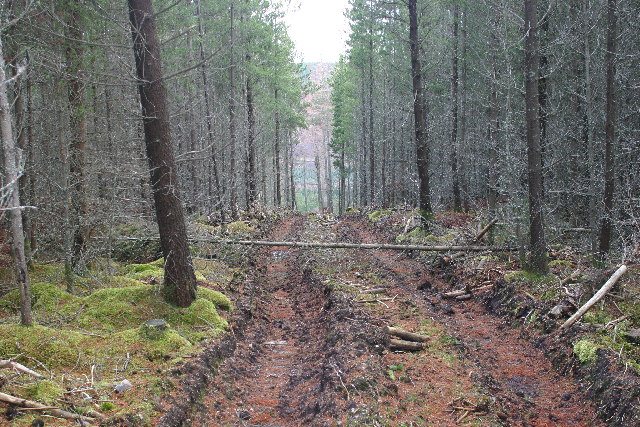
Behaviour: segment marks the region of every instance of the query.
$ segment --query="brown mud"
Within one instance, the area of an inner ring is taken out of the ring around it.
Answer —
[[[410,253],[379,250],[316,250],[275,247],[253,250],[249,277],[238,289],[236,306],[245,307],[236,314],[233,332],[209,351],[202,367],[197,358],[182,369],[183,385],[165,404],[166,412],[159,425],[282,426],[384,425],[579,426],[602,425],[596,408],[578,383],[556,372],[543,347],[521,337],[519,329],[511,327],[508,317],[494,315],[480,296],[468,301],[452,303],[437,296],[453,287],[447,280],[456,280],[455,272],[434,270]],[[267,238],[271,240],[349,241],[366,243],[392,241],[392,234],[359,216],[347,216],[339,222],[311,220],[302,216],[290,216],[274,226]],[[387,324],[431,336],[426,349],[417,353],[389,352],[382,329]],[[367,291],[380,288],[384,291],[372,294]]]

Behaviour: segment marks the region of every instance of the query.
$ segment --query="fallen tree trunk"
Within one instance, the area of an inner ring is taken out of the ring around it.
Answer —
[[[68,412],[58,408],[55,408],[32,401],[20,398],[3,393],[0,392],[0,401],[23,407],[32,408],[35,410],[49,411],[54,416],[67,419],[74,419],[89,422],[95,421],[95,418],[88,417]]]
[[[404,340],[416,342],[426,342],[430,339],[427,336],[407,331],[400,328],[388,326],[384,330],[390,335],[395,336]]]
[[[424,349],[425,344],[421,342],[417,342],[395,339],[389,339],[389,347],[397,350],[408,351],[419,351]]]
[[[603,298],[606,294],[615,284],[623,274],[627,271],[627,267],[623,264],[613,274],[593,297],[588,301],[558,329],[558,333],[570,327],[584,315],[589,309]]]
[[[479,251],[492,250],[492,248],[485,246],[438,246],[416,245],[387,244],[371,243],[326,242],[298,242],[276,241],[229,240],[220,240],[194,239],[195,242],[229,244],[255,246],[277,246],[290,247],[313,248],[338,248],[391,250],[410,250],[439,252],[456,251]],[[495,250],[502,251],[503,249],[496,248]]]
[[[364,249],[391,250],[415,250],[420,251],[443,252],[455,251],[478,252],[486,251],[509,252],[516,251],[518,248],[504,247],[476,246],[474,245],[461,246],[455,245],[448,246],[414,245],[371,243],[328,242],[302,242],[280,241],[244,240],[220,239],[200,238],[202,237],[188,239],[190,243],[209,243],[250,246],[295,247],[307,248]],[[159,240],[159,237],[120,237],[115,240],[150,241]]]

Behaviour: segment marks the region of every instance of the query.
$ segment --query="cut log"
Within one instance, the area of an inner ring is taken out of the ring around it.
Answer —
[[[627,271],[627,267],[623,263],[605,283],[598,292],[573,315],[558,329],[558,333],[570,327],[584,315],[589,309],[603,298],[606,294],[615,284],[623,274]]]
[[[10,368],[15,370],[32,376],[36,378],[40,379],[44,378],[44,376],[28,368],[21,364],[11,360],[0,360],[0,368]]]
[[[15,405],[49,412],[53,415],[60,418],[82,420],[82,421],[91,422],[96,419],[68,412],[58,408],[55,408],[32,401],[20,398],[3,393],[0,392],[0,401],[1,401]]]
[[[427,336],[407,331],[400,328],[388,326],[384,328],[387,334],[400,338],[404,340],[416,342],[426,342],[430,339]]]
[[[468,293],[468,290],[466,289],[462,289],[458,290],[449,292],[443,294],[443,297],[446,298],[454,299],[460,296],[464,295]]]
[[[389,347],[393,349],[405,351],[418,351],[423,350],[425,346],[424,343],[395,339],[389,339]]]
[[[494,225],[498,223],[498,219],[493,219],[488,225],[484,227],[481,231],[474,239],[475,243],[481,239],[485,236],[487,232],[489,232]]]
[[[474,296],[471,294],[466,294],[458,296],[455,299],[458,301],[464,301],[469,300]]]

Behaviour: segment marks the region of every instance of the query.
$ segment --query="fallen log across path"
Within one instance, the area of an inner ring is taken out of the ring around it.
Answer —
[[[194,239],[191,241],[202,243],[215,243],[237,245],[258,246],[314,248],[334,248],[367,249],[390,250],[409,250],[438,252],[459,251],[511,251],[515,249],[511,248],[494,248],[486,246],[440,246],[418,245],[387,244],[373,243],[324,242],[302,242],[280,241],[242,240],[218,239]]]
[[[470,252],[481,252],[485,251],[492,252],[512,252],[517,250],[517,248],[507,247],[498,247],[471,245],[451,245],[447,246],[429,245],[368,243],[330,242],[310,242],[247,240],[222,239],[204,238],[188,238],[189,242],[194,243],[207,243],[237,245],[250,246],[293,247],[305,248],[350,249],[398,250],[403,251],[407,250],[414,251],[447,252],[459,251]],[[113,240],[150,241],[159,240],[159,237],[120,237]]]

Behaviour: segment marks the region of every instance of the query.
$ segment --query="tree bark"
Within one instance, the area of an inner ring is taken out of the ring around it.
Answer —
[[[458,50],[459,24],[460,16],[459,7],[456,3],[453,8],[452,39],[452,64],[451,87],[451,114],[452,118],[451,127],[451,157],[452,177],[453,205],[455,212],[461,212],[462,206],[460,187],[460,181],[458,167],[458,129],[459,97],[459,63]]]
[[[548,271],[543,221],[543,208],[542,157],[541,149],[538,95],[539,69],[537,23],[537,0],[525,0],[525,85],[526,131],[528,166],[528,183],[530,226],[530,268],[534,271],[544,274]]]
[[[601,221],[599,240],[599,254],[602,258],[610,249],[615,183],[614,147],[616,136],[616,90],[615,85],[617,41],[617,0],[608,0],[607,15],[607,50],[605,55],[606,71],[606,99],[605,122],[605,151],[604,168],[605,174],[604,179],[605,183],[604,190],[604,210]]]
[[[187,308],[196,297],[196,280],[190,257],[182,205],[177,184],[178,179],[173,150],[170,139],[169,112],[165,89],[163,84],[159,44],[151,0],[128,0],[129,11],[138,84],[144,127],[146,151],[149,162],[150,172],[161,246],[165,261],[164,297],[170,302]]]
[[[204,47],[204,39],[205,35],[201,4],[201,0],[197,0],[198,29],[199,33],[199,45],[201,65],[200,69],[203,86],[203,93],[205,104],[205,112],[207,128],[207,140],[211,154],[211,173],[212,177],[209,177],[209,183],[211,183],[212,178],[215,185],[215,190],[219,204],[221,197],[222,190],[220,186],[217,163],[217,155],[214,141],[213,128],[213,118],[210,98],[208,78],[207,74],[206,57]],[[211,187],[208,195],[212,194]]]
[[[248,169],[247,184],[248,204],[250,208],[256,204],[257,200],[256,169],[256,158],[255,135],[255,130],[256,122],[253,97],[253,90],[251,80],[249,74],[246,77],[246,93],[247,115],[247,171]],[[246,59],[247,65],[251,60],[251,56],[246,54]]]
[[[235,80],[236,68],[236,63],[234,55],[235,33],[235,7],[234,0],[232,0],[230,6],[230,28],[229,41],[230,45],[229,54],[230,61],[229,66],[229,129],[230,145],[229,150],[230,156],[229,187],[229,201],[231,213],[231,218],[238,219],[238,205],[236,179],[236,121],[236,113],[237,109],[236,102],[236,84]]]
[[[276,106],[275,115],[275,144],[274,149],[275,175],[275,203],[278,208],[282,205],[281,174],[280,140],[281,136],[280,127],[280,117],[278,109],[279,90],[275,88],[275,102]]]
[[[417,0],[408,0],[409,18],[409,37],[411,56],[413,98],[414,128],[416,143],[416,161],[419,178],[419,207],[423,220],[423,225],[427,225],[427,221],[432,215],[432,210],[430,197],[429,176],[429,156],[427,140],[426,105],[422,83],[419,35],[418,34],[418,21]]]
[[[0,129],[2,137],[7,198],[6,202],[10,217],[10,230],[12,241],[11,247],[14,260],[14,266],[20,293],[20,300],[21,324],[27,326],[32,325],[31,299],[30,284],[25,251],[25,243],[20,198],[19,180],[21,172],[18,156],[13,135],[12,122],[7,92],[6,76],[4,67],[5,63],[2,46],[2,40],[0,39]]]
[[[71,207],[70,225],[72,229],[71,266],[75,271],[81,262],[86,249],[88,237],[88,228],[86,224],[88,215],[86,172],[87,131],[85,97],[86,91],[83,75],[84,46],[83,42],[84,36],[81,24],[80,5],[77,0],[67,0],[66,5],[67,21],[66,66],[68,85],[68,99],[70,107],[70,118],[71,140],[69,151],[70,160],[69,167],[69,180]],[[73,293],[73,279],[68,284],[69,292]]]

